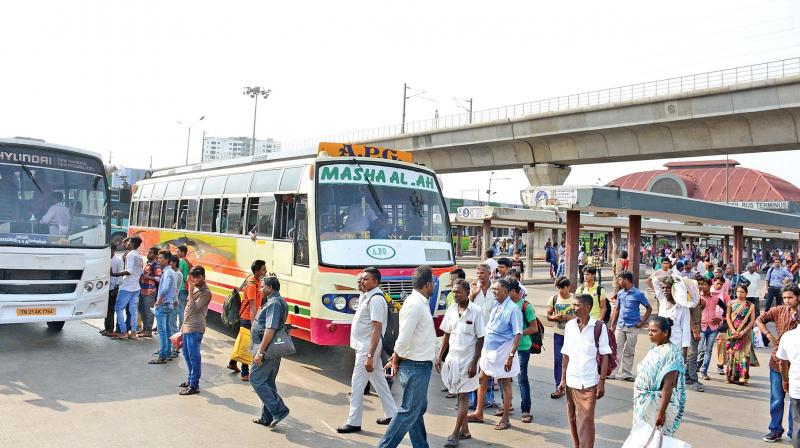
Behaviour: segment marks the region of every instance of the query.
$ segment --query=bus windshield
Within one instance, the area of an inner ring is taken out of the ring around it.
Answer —
[[[107,194],[106,179],[102,175],[67,170],[29,166],[23,163],[0,163],[0,245],[11,246],[48,246],[99,247],[108,245]]]
[[[385,265],[446,264],[452,261],[450,234],[444,203],[435,177],[427,172],[379,163],[352,162],[345,163],[319,164],[317,179],[317,214],[322,263],[344,266]]]

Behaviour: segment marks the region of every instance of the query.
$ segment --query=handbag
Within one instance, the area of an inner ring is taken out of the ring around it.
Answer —
[[[631,432],[621,448],[691,448],[691,445],[676,438],[664,435],[661,428],[652,426],[648,423],[638,418],[636,418]]]
[[[175,350],[180,350],[182,347],[182,332],[178,331],[170,337],[170,340]]]
[[[253,357],[249,350],[251,335],[250,329],[240,327],[233,349],[233,353],[230,359],[245,364],[252,364]]]
[[[266,349],[264,356],[265,359],[275,359],[290,356],[296,353],[296,349],[289,331],[293,327],[285,322],[288,316],[288,308],[282,313],[283,317],[281,327],[275,330],[273,337]],[[281,306],[286,306],[284,302]]]

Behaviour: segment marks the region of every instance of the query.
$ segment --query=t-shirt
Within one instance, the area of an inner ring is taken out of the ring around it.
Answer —
[[[350,334],[350,347],[359,352],[368,352],[373,329],[372,322],[380,322],[382,326],[381,335],[385,334],[388,315],[388,306],[381,290],[377,287],[367,292],[361,294],[352,322]]]
[[[607,300],[606,295],[605,289],[600,286],[599,283],[595,282],[592,287],[589,287],[585,284],[581,285],[581,287],[576,290],[576,295],[585,294],[590,294],[593,298],[593,305],[590,311],[590,316],[595,319],[602,319],[603,316],[600,315],[600,303]],[[598,288],[600,288],[599,293],[599,301],[598,298]]]
[[[190,268],[189,264],[185,259],[181,258],[179,261],[179,269],[183,277],[183,281],[180,288],[180,292],[186,291],[185,285],[187,281],[189,272],[190,272]]]
[[[255,309],[258,310],[261,304],[261,283],[260,279],[253,276],[251,276],[247,281],[245,286],[242,291],[240,310],[240,319],[252,321],[251,310],[251,301],[255,302]]]
[[[519,301],[515,302],[520,309],[523,320],[522,323],[522,328],[523,332],[530,324],[536,320],[535,310],[533,304],[529,303],[523,297]],[[532,343],[531,335],[523,334],[517,349],[519,351],[523,351],[530,350]],[[524,311],[522,310],[524,305]]]
[[[252,325],[250,350],[252,354],[256,354],[263,339],[264,330],[269,329],[278,330],[284,326],[288,315],[288,306],[282,297],[278,292],[274,292],[266,298],[266,301],[258,311]]]
[[[116,273],[120,272],[124,270],[124,264],[121,258],[115,256],[111,258],[111,273]],[[120,277],[112,276],[109,280],[109,289],[113,289],[118,287],[122,283],[122,279]]]
[[[649,306],[649,302],[643,293],[639,289],[632,287],[628,290],[621,290],[617,296],[617,305],[621,310],[620,315],[621,323],[628,327],[632,327],[638,325],[641,320],[640,305],[645,307]]]
[[[517,270],[519,272],[524,274],[524,263],[522,260],[516,261],[517,260],[512,260],[512,268]]]
[[[184,322],[181,331],[184,333],[204,333],[206,325],[206,317],[209,304],[211,300],[211,293],[207,285],[203,284],[202,286],[195,287],[192,297],[188,298],[184,312]]]
[[[498,267],[498,262],[492,258],[487,259],[482,262],[489,266],[489,272],[490,276],[494,276],[496,271]]]
[[[800,330],[794,329],[784,333],[780,339],[779,346],[776,353],[776,357],[782,360],[791,362],[788,374],[789,378],[789,394],[792,399],[800,399]]]
[[[140,291],[140,278],[143,272],[143,262],[142,258],[136,250],[130,250],[125,257],[125,263],[124,270],[130,274],[125,276],[120,287],[120,290],[131,292],[135,292]]]
[[[547,307],[553,307],[557,315],[569,316],[570,317],[574,316],[573,300],[574,296],[571,294],[565,299],[560,296],[560,294],[556,294],[549,299],[547,303]],[[554,322],[554,334],[564,335],[565,328],[568,321],[564,321],[562,322]]]

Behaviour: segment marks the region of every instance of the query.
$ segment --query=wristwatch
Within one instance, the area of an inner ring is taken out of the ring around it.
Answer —
[[[367,358],[373,358],[374,356],[374,354],[369,354],[368,353]]]
[[[510,358],[514,358],[515,354],[516,353],[512,352],[510,353],[509,353],[508,357]]]

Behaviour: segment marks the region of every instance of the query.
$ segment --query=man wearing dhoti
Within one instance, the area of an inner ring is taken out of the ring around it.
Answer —
[[[489,377],[499,381],[503,390],[503,412],[500,420],[493,429],[502,430],[510,428],[509,417],[512,395],[511,379],[519,374],[520,369],[519,362],[515,355],[521,339],[523,327],[523,319],[520,309],[509,296],[510,283],[504,279],[497,279],[493,285],[493,289],[496,302],[491,310],[486,329],[486,336],[479,363],[481,371],[476,411],[468,416],[468,422],[483,423],[483,401]]]

